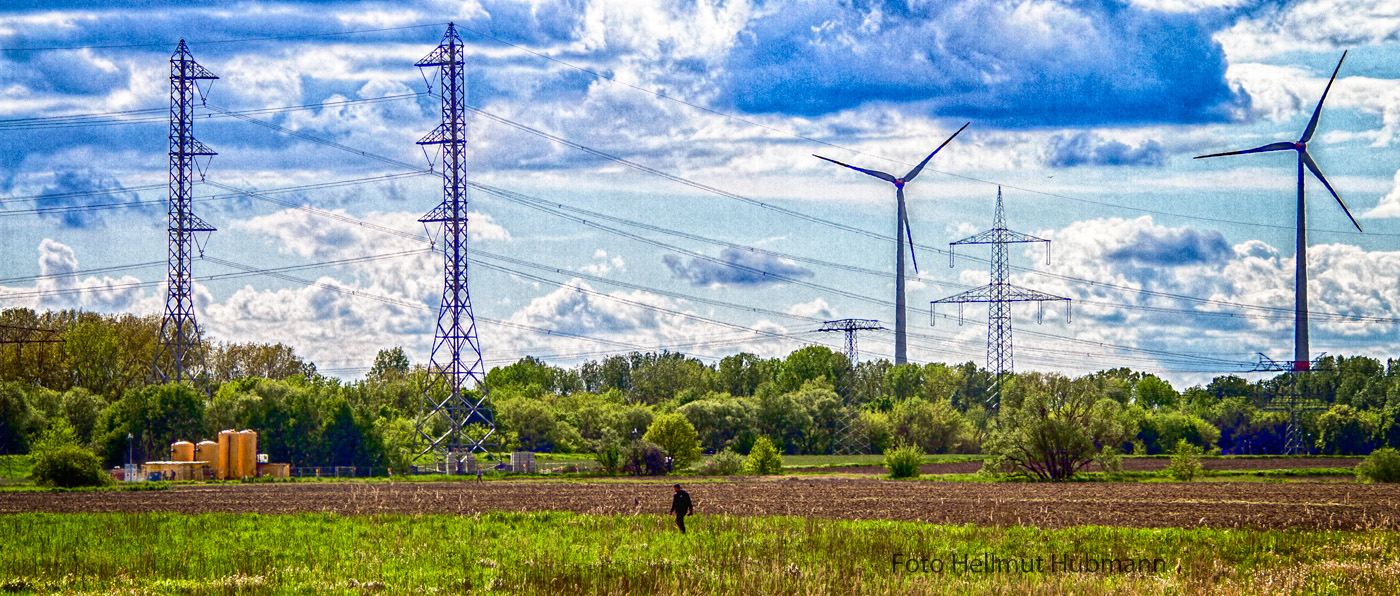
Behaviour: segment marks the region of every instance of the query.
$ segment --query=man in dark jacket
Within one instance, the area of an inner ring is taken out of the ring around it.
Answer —
[[[684,516],[693,514],[693,506],[689,493],[681,489],[680,484],[675,484],[673,500],[670,512],[676,515],[676,523],[682,534],[686,533],[684,522]]]

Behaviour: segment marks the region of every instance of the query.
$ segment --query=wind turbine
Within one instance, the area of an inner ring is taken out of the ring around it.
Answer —
[[[1307,144],[1312,138],[1316,130],[1322,106],[1346,56],[1345,51],[1316,107],[1304,132],[1297,142],[1278,142],[1251,149],[1198,156],[1194,159],[1233,155],[1293,150],[1297,153],[1297,199],[1295,263],[1295,353],[1292,370],[1306,370],[1310,368],[1308,329],[1307,296],[1305,184],[1304,168],[1311,172],[1329,190],[1359,232],[1361,228],[1307,151]]]
[[[895,364],[903,364],[907,362],[906,351],[906,330],[904,262],[904,246],[907,234],[910,255],[917,276],[917,261],[914,255],[913,241],[905,204],[904,186],[915,178],[922,170],[931,158],[971,123],[966,123],[904,176],[899,178],[884,172],[861,168],[815,154],[814,157],[840,165],[894,184],[897,190],[896,248],[896,303],[895,326]]]

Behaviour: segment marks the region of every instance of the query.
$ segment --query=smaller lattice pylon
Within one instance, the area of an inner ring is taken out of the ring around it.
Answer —
[[[824,322],[817,332],[843,332],[845,336],[845,345],[844,352],[853,367],[856,363],[858,358],[857,332],[864,330],[882,330],[886,329],[876,320],[862,319],[841,319]]]
[[[43,328],[0,324],[0,344],[58,343],[64,342],[57,330]]]
[[[1296,369],[1295,362],[1282,362],[1274,361],[1261,354],[1261,364],[1256,366],[1257,370],[1282,370],[1289,379],[1288,387],[1277,390],[1262,410],[1285,413],[1287,417],[1283,455],[1307,454],[1310,450],[1304,439],[1303,417],[1306,412],[1326,411],[1330,406],[1321,399],[1305,397],[1302,393],[1300,376],[1307,373]],[[1314,370],[1323,356],[1322,354],[1307,364]],[[1273,368],[1259,368],[1270,364]]]
[[[838,455],[861,455],[870,453],[868,434],[859,413],[860,409],[853,404],[847,403],[842,411],[842,416],[838,423],[834,439],[833,452]],[[858,357],[857,332],[864,330],[886,330],[877,320],[861,319],[841,319],[824,322],[817,332],[843,332],[845,336],[845,347],[844,352],[852,366],[856,364]]]

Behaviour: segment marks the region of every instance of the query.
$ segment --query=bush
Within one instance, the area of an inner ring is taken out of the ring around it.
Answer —
[[[694,426],[681,414],[667,414],[656,417],[644,436],[645,440],[655,443],[672,457],[672,469],[678,471],[686,469],[701,458],[700,442]]]
[[[622,453],[618,446],[613,443],[609,443],[600,449],[596,455],[595,459],[604,473],[610,475],[616,474],[622,466]]]
[[[628,444],[623,453],[623,459],[625,463],[624,471],[633,475],[666,475],[668,471],[666,464],[666,452],[656,444],[643,440],[638,440]]]
[[[902,444],[884,453],[884,465],[893,478],[901,478],[918,477],[924,454],[922,449],[914,445]]]
[[[1176,446],[1171,455],[1171,463],[1167,470],[1169,476],[1177,481],[1188,482],[1201,475],[1203,468],[1199,460],[1199,456],[1202,451],[1199,447],[1182,438],[1178,440]]]
[[[89,450],[78,445],[73,428],[64,420],[59,419],[54,421],[50,428],[36,445],[32,455],[33,464],[30,471],[31,476],[38,485],[66,488],[109,485],[114,481],[105,471],[99,458]]]
[[[752,475],[777,475],[782,474],[782,459],[771,440],[763,435],[756,440],[744,464],[744,473]]]
[[[1070,380],[1059,376],[1031,374],[1017,378],[1016,392],[1004,395],[1000,414],[994,431],[983,449],[992,457],[984,462],[983,472],[992,474],[1009,473],[1043,481],[1063,481],[1069,479],[1100,457],[1104,446],[1119,446],[1132,439],[1138,429],[1131,413],[1115,400],[1104,396],[1100,387],[1086,380]]]
[[[720,475],[725,476],[736,475],[742,472],[745,464],[745,461],[743,457],[731,450],[725,449],[703,464],[700,469],[700,473],[704,475]]]
[[[1367,482],[1394,483],[1400,482],[1400,452],[1392,448],[1382,448],[1374,451],[1360,464],[1356,468],[1358,479]]]

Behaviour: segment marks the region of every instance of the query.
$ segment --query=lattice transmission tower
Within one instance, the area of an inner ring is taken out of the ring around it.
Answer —
[[[843,332],[845,336],[845,345],[844,352],[852,366],[856,364],[858,357],[857,332],[863,330],[882,330],[886,329],[875,320],[859,319],[841,319],[824,322],[822,327],[816,331],[823,332]]]
[[[1310,370],[1316,370],[1325,353],[1319,355],[1309,363],[1307,369],[1300,368],[1297,361],[1281,362],[1269,358],[1261,353],[1259,362],[1250,372],[1283,372],[1285,379],[1282,383],[1276,383],[1266,405],[1260,408],[1265,411],[1284,412],[1287,417],[1283,455],[1307,454],[1311,452],[1310,445],[1304,426],[1305,413],[1325,411],[1329,409],[1329,404],[1315,395],[1304,394],[1303,382]]]
[[[163,382],[192,380],[203,365],[203,350],[195,313],[192,262],[196,251],[203,253],[196,234],[212,232],[216,229],[193,213],[191,191],[196,171],[201,177],[208,162],[216,153],[193,137],[193,103],[197,92],[202,104],[206,93],[197,85],[200,80],[211,81],[218,78],[194,60],[182,38],[171,58],[170,87],[168,250],[167,300],[159,334],[159,346],[153,366],[156,378]],[[205,159],[206,166],[199,166],[200,157]]]
[[[994,390],[987,403],[994,409],[999,407],[1002,385],[1005,376],[1014,371],[1011,311],[1011,304],[1018,302],[1036,302],[1038,306],[1037,322],[1042,318],[1044,302],[1063,300],[1066,304],[1066,320],[1069,320],[1069,299],[1010,284],[1009,261],[1007,245],[1019,243],[1044,243],[1047,265],[1050,261],[1049,240],[1009,230],[1006,226],[1002,195],[999,187],[992,229],[950,244],[950,268],[954,265],[956,247],[962,245],[991,244],[990,284],[949,297],[931,302],[931,325],[937,304],[958,304],[959,325],[962,321],[962,304],[989,302],[987,357],[987,368],[994,376]]]
[[[870,450],[869,438],[855,405],[848,403],[838,424],[833,450],[836,455],[867,454]],[[817,332],[843,332],[845,336],[845,353],[852,367],[856,365],[858,358],[857,332],[864,330],[886,330],[877,320],[858,319],[827,320]]]
[[[450,23],[441,44],[415,65],[420,68],[438,68],[436,83],[441,105],[442,122],[436,129],[418,141],[419,145],[436,145],[440,147],[444,197],[443,202],[420,219],[424,224],[441,223],[444,260],[444,287],[429,366],[429,378],[416,428],[422,447],[418,455],[432,453],[452,470],[468,454],[480,451],[490,454],[496,446],[494,416],[487,401],[488,393],[485,383],[485,369],[468,290],[467,226],[468,222],[465,188],[465,166],[466,130],[464,100],[464,45]],[[446,422],[446,430],[438,433],[433,430],[435,423]]]

